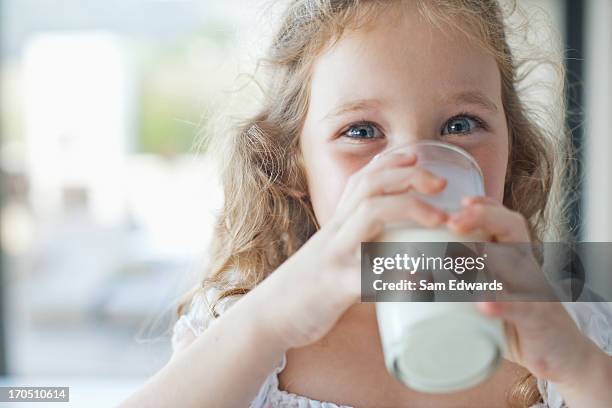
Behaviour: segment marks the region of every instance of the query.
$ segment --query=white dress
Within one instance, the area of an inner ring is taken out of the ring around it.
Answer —
[[[563,303],[566,308],[582,332],[590,338],[602,349],[608,354],[612,356],[612,303],[595,302]],[[314,400],[279,389],[278,375],[284,368],[286,364],[286,356],[284,355],[276,368],[268,376],[248,408],[353,408],[348,406]],[[172,339],[173,351],[181,349],[185,344],[185,339],[202,334],[214,317],[206,304],[211,297],[207,296],[207,300],[193,303],[189,312],[181,316],[175,324]],[[538,378],[537,383],[539,391],[543,398],[543,403],[539,403],[529,408],[561,408],[566,407],[561,396],[555,389],[554,385]],[[221,314],[233,301],[231,300],[220,304],[217,310]]]

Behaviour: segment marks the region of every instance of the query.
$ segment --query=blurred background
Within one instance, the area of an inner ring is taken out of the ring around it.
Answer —
[[[215,209],[221,205],[221,194],[212,160],[197,142],[211,110],[223,102],[240,72],[250,72],[267,36],[261,0],[0,0],[1,137],[0,141],[2,284],[0,295],[0,384],[71,386],[71,399],[76,406],[111,406],[133,391],[166,362],[170,353],[169,330],[178,296],[201,275]],[[572,208],[574,233],[583,240],[610,241],[612,229],[612,160],[612,142],[607,127],[612,108],[612,3],[608,0],[518,0],[521,5],[544,14],[558,34],[556,46],[563,50],[569,72],[569,124],[585,181],[577,185],[578,199]]]

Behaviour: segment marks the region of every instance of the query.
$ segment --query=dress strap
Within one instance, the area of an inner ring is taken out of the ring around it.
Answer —
[[[329,402],[323,402],[315,400],[279,389],[279,381],[278,376],[286,366],[287,361],[286,354],[284,354],[280,364],[274,371],[269,378],[270,380],[269,388],[267,391],[267,405],[264,407],[279,408],[354,408],[352,407],[343,405],[339,406],[337,404]]]
[[[258,393],[249,406],[249,408],[263,408],[268,407],[266,405],[270,392],[275,389],[278,390],[279,383],[278,378],[278,374],[285,368],[287,361],[286,354],[283,354],[280,362],[274,370],[266,379],[264,383],[260,389]]]

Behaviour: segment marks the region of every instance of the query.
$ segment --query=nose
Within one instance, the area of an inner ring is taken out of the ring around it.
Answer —
[[[375,158],[385,153],[420,142],[427,141],[439,141],[439,139],[435,133],[430,130],[422,126],[418,128],[414,124],[411,126],[406,126],[402,129],[399,129],[388,137],[388,141],[383,150],[378,153]]]

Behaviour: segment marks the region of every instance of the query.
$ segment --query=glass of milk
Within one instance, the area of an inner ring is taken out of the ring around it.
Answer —
[[[377,302],[376,310],[381,340],[387,369],[404,384],[419,391],[434,393],[442,393],[456,391],[474,386],[492,374],[499,365],[505,352],[502,321],[481,315],[473,302],[401,302]],[[447,187],[439,194],[427,195],[412,191],[422,200],[450,213],[460,209],[462,199],[467,196],[484,196],[483,175],[476,161],[465,150],[450,144],[434,141],[421,141],[393,149],[382,154],[388,154],[400,151],[410,151],[417,154],[417,165],[447,179]],[[414,223],[400,223],[385,226],[384,232],[376,239],[380,242],[409,242],[416,243],[439,242],[485,242],[487,237],[480,233],[463,236],[454,235],[446,227],[429,229]]]

